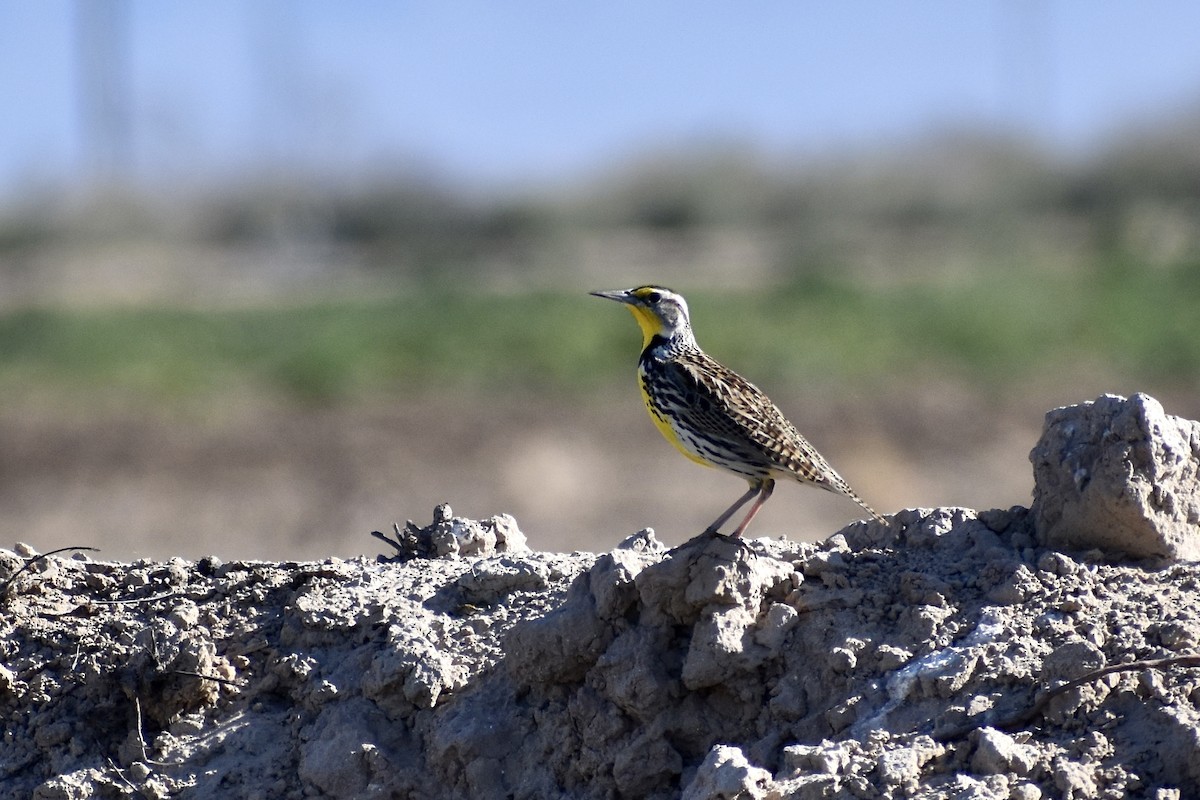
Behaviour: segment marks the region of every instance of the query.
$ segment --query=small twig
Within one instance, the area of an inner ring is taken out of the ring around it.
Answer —
[[[171,674],[198,678],[207,680],[241,689],[246,687],[246,682],[214,676],[191,671],[181,670],[171,670]]]
[[[1174,666],[1193,667],[1200,667],[1200,655],[1186,655],[1108,665],[1048,690],[1038,697],[1034,704],[1025,711],[1000,720],[994,727],[1010,730],[1022,726],[1040,715],[1052,699],[1073,689],[1113,673],[1146,670],[1165,670]]]
[[[40,554],[29,559],[11,576],[0,587],[0,598],[6,597],[9,588],[16,579],[16,578],[29,569],[36,563],[49,557],[63,552],[72,551],[84,551],[99,552],[98,548],[86,546],[68,546],[59,548]]]
[[[1029,708],[996,720],[973,720],[951,729],[933,735],[937,741],[945,742],[961,738],[972,731],[985,725],[998,729],[1011,731],[1022,727],[1041,715],[1051,700],[1067,692],[1113,673],[1137,671],[1150,669],[1164,671],[1172,667],[1200,667],[1200,654],[1195,654],[1114,664],[1094,670],[1041,693]]]
[[[397,523],[393,525],[396,532],[396,540],[392,539],[380,531],[372,531],[370,535],[386,543],[395,549],[400,556],[404,555],[405,551],[399,540],[400,536],[400,529]]]
[[[123,769],[117,765],[115,761],[110,757],[105,757],[109,766],[115,774],[128,788],[136,797],[144,798],[147,796],[139,790],[138,787],[127,778]]]
[[[158,595],[141,598],[131,598],[110,600],[90,599],[91,603],[103,605],[130,605],[142,603],[149,603],[172,598],[178,596],[179,592],[172,590]]]
[[[143,732],[143,721],[142,710],[139,697],[135,695],[134,699],[135,703],[136,727],[137,736],[141,755],[141,760],[145,761],[147,757],[146,745]]]

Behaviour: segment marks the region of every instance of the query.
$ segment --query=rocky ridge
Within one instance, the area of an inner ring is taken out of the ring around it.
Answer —
[[[404,797],[437,798],[985,798],[1200,797],[1200,573],[1193,562],[1200,525],[1200,424],[1167,416],[1153,399],[1138,394],[1053,411],[1032,454],[1036,488],[1031,510],[908,509],[884,523],[855,523],[820,543],[699,539],[669,552],[645,529],[605,554],[532,552],[510,516],[472,522],[440,506],[431,525],[399,528],[392,557],[296,563],[185,561],[117,563],[36,554],[26,546],[0,553],[0,707],[7,725],[0,746],[0,796],[17,798]]]

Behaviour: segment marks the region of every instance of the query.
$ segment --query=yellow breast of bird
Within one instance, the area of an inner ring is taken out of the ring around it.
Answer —
[[[683,454],[696,463],[706,466],[714,466],[711,462],[697,454],[685,440],[681,438],[667,414],[660,408],[647,388],[645,372],[639,369],[639,385],[644,403],[653,422],[664,438]]]

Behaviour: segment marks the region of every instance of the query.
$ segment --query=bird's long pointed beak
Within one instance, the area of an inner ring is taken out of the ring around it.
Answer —
[[[590,295],[608,299],[627,304],[633,303],[633,297],[628,290],[603,290],[589,292]]]

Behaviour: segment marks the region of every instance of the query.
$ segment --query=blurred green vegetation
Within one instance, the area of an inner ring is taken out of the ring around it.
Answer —
[[[210,311],[135,307],[84,311],[29,309],[0,314],[0,392],[86,397],[101,390],[161,403],[249,388],[308,403],[327,403],[385,393],[418,394],[437,391],[590,393],[614,381],[629,381],[641,336],[624,310],[578,291],[507,294],[431,291],[297,306]],[[957,376],[992,390],[1096,366],[1131,379],[1192,387],[1200,381],[1200,264],[1182,264],[1147,275],[1137,264],[1114,259],[1071,274],[990,272],[948,285],[865,285],[821,276],[764,291],[701,291],[688,293],[698,337],[708,351],[759,382],[773,386],[834,381],[883,386],[908,374]]]
[[[783,163],[736,147],[654,154],[570,185],[488,194],[421,176],[380,174],[368,185],[330,186],[314,180],[221,187],[210,195],[129,191],[84,202],[40,200],[0,215],[0,274],[6,307],[0,313],[0,396],[88,398],[102,391],[159,403],[247,390],[315,404],[380,395],[456,391],[590,395],[614,381],[630,381],[640,335],[626,313],[585,293],[625,282],[609,276],[654,267],[634,280],[662,280],[687,294],[700,342],[716,357],[771,388],[835,381],[882,387],[913,376],[958,378],[991,391],[1018,391],[1023,382],[1088,374],[1189,389],[1200,383],[1200,115],[1132,134],[1084,160],[1056,157],[1019,140],[983,134],[943,135],[881,151]]]

